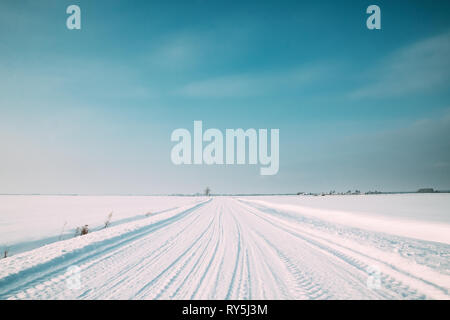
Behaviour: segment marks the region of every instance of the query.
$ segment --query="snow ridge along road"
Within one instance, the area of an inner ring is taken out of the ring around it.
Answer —
[[[448,267],[450,244],[409,238],[330,223],[313,217],[280,210],[270,206],[250,201],[246,198],[216,197],[203,202],[185,206],[137,221],[130,222],[84,236],[62,241],[0,260],[0,299],[434,299],[449,299],[450,273]],[[69,266],[79,266],[80,286],[75,288],[69,284],[73,275],[67,272]]]

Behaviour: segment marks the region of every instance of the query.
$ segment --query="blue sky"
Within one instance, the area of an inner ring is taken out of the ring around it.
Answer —
[[[188,193],[202,191],[207,184],[216,193],[272,193],[339,190],[415,190],[421,187],[450,188],[450,1],[186,1],[3,1],[0,5],[0,193],[63,193],[110,194]],[[202,120],[205,128],[280,128],[280,170],[276,176],[259,176],[259,166],[174,166],[170,160],[170,133],[177,128],[192,128],[194,120]],[[66,29],[66,7],[71,4],[80,5],[82,14],[82,30]],[[371,3],[381,7],[382,30],[366,29],[366,9]]]

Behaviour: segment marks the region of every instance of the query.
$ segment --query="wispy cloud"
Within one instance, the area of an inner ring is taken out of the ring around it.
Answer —
[[[150,56],[149,60],[152,65],[156,65],[164,68],[177,69],[189,67],[194,67],[199,61],[202,56],[206,53],[204,49],[205,47],[201,40],[191,35],[185,34],[181,35],[177,35],[165,40]]]
[[[320,66],[300,67],[289,70],[254,73],[248,73],[236,74],[202,80],[189,83],[180,88],[176,93],[183,96],[193,98],[216,98],[239,97],[247,97],[262,96],[287,89],[300,89],[312,84],[325,77],[328,73],[329,66],[324,64]]]
[[[80,97],[99,97],[111,99],[116,98],[126,99],[139,98],[153,98],[156,94],[154,90],[141,81],[139,73],[136,69],[116,62],[96,59],[87,61],[82,61],[78,59],[60,58],[52,61],[52,65],[46,63],[44,67],[37,64],[33,61],[25,64],[0,65],[0,108],[9,108],[21,101],[36,102],[47,101],[53,101],[58,98],[65,98],[65,100],[75,100]],[[27,94],[23,95],[25,90]]]
[[[160,67],[166,71],[181,70],[190,70],[212,65],[218,60],[223,64],[231,61],[235,58],[245,53],[250,48],[249,39],[255,28],[250,25],[246,25],[238,27],[227,23],[215,25],[209,29],[201,28],[201,29],[178,31],[174,33],[164,34],[162,39],[152,44],[146,53],[145,62],[152,66]]]
[[[297,175],[301,173],[303,179],[309,182],[313,181],[322,188],[328,188],[331,181],[339,189],[352,187],[366,189],[401,190],[414,190],[425,186],[429,186],[439,189],[448,189],[450,178],[449,163],[450,165],[450,142],[448,138],[450,134],[450,108],[431,116],[402,121],[394,125],[380,129],[355,132],[348,134],[338,132],[329,135],[327,139],[318,139],[314,141],[314,147],[308,146],[300,157],[288,156],[288,166],[292,165],[293,170],[291,174]],[[302,144],[295,142],[290,149],[295,149],[301,150]],[[309,168],[306,171],[298,168]]]
[[[450,82],[450,32],[423,40],[401,49],[385,59],[382,63],[370,71],[370,79],[369,84],[354,91],[349,95],[353,98],[380,97],[378,98],[389,97],[402,96],[414,93],[420,93],[443,88]]]

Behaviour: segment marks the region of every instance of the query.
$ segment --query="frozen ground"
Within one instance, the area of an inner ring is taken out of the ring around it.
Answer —
[[[230,197],[198,198],[146,197],[146,204],[138,197],[123,204],[122,208],[132,207],[140,210],[127,210],[129,219],[109,228],[80,237],[59,241],[0,260],[0,299],[450,299],[450,225],[448,221],[450,195],[436,195],[340,196],[314,198],[310,197]],[[14,215],[5,216],[3,202],[0,207],[0,232],[3,241],[8,240],[3,231],[11,231],[12,226],[19,221],[27,223],[27,219],[14,221]],[[29,214],[40,212],[34,219],[44,221],[48,218],[39,207],[30,206]],[[117,209],[108,207],[98,220],[99,226],[109,211]],[[30,226],[16,226],[17,230],[33,230]],[[140,218],[134,220],[132,211],[140,213]],[[66,211],[78,214],[76,208],[70,207]],[[145,217],[147,210],[155,213]],[[17,234],[16,242],[22,241]],[[56,219],[57,212],[50,215]],[[10,203],[9,208],[18,208]]]
[[[57,241],[72,238],[76,228],[87,224],[90,230],[94,231],[102,228],[110,213],[112,213],[111,226],[144,218],[149,214],[155,214],[191,203],[195,203],[202,200],[201,198],[186,197],[142,196],[42,196],[0,195],[0,251],[8,247],[10,256],[26,251]]]

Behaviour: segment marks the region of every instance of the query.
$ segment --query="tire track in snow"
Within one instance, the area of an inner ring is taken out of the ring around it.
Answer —
[[[34,265],[17,273],[12,274],[0,279],[0,299],[4,299],[16,293],[24,290],[24,288],[31,289],[35,284],[38,285],[45,280],[49,278],[56,278],[64,274],[67,268],[72,265],[80,265],[91,260],[97,259],[108,253],[121,248],[125,245],[163,228],[177,221],[194,212],[208,202],[202,202],[191,207],[171,217],[150,225],[146,225],[138,229],[122,235],[97,243],[90,244],[80,249],[58,256],[51,260],[38,265]],[[63,245],[64,241],[59,243]]]
[[[190,298],[190,299],[194,299],[198,293],[199,289],[207,275],[209,271],[215,260],[220,243],[220,238],[218,238],[212,254],[202,275],[197,284],[195,289]],[[219,223],[218,227],[219,229],[219,233],[222,226],[221,221],[222,219],[223,209],[223,207],[218,218],[219,219]],[[171,297],[171,298],[175,298],[177,293],[178,293],[178,289]],[[186,280],[189,278],[187,277],[184,279]]]
[[[155,249],[151,252],[138,253],[137,251],[141,247],[146,247],[157,235],[156,233],[152,234],[152,238],[148,237],[145,237],[131,244],[130,247],[120,249],[125,253],[119,257],[121,261],[117,262],[119,259],[115,258],[121,252],[113,252],[107,257],[102,257],[101,260],[106,260],[111,257],[113,261],[109,261],[108,263],[113,266],[117,263],[119,264],[123,263],[123,268],[116,274],[104,280],[105,285],[98,289],[112,293],[115,291],[114,287],[118,287],[122,282],[126,282],[128,278],[128,275],[141,273],[142,269],[146,268],[159,258],[167,253],[175,244],[176,240],[201,217],[198,215],[194,216],[190,214],[186,219],[193,218],[191,222],[188,223],[183,220],[176,222],[170,226],[174,227],[179,224],[181,225],[180,229],[176,234],[171,236]],[[141,254],[141,259],[132,259],[134,258],[129,256]],[[137,281],[142,281],[141,277],[134,276]],[[90,263],[91,266],[95,266],[96,261]],[[130,251],[130,255],[126,253]],[[126,261],[134,261],[133,263]],[[96,281],[95,277],[93,280]]]
[[[404,276],[409,277],[413,280],[418,280],[424,284],[429,285],[448,296],[448,289],[420,278],[418,278],[403,270],[400,270],[389,263],[376,257],[370,257],[363,253],[330,241],[326,240],[315,234],[313,234],[314,230],[304,231],[289,229],[284,225],[279,225],[279,220],[273,219],[269,213],[264,216],[262,212],[252,206],[248,206],[245,202],[244,206],[255,215],[282,230],[298,238],[306,241],[314,247],[332,255],[350,265],[358,269],[369,276],[368,269],[370,265],[358,259],[364,257],[380,264],[386,265],[396,273],[400,273]],[[390,274],[381,273],[382,287],[389,290],[390,292],[377,292],[381,298],[403,298],[408,297],[410,298],[421,299],[426,297],[426,295],[396,279]]]
[[[24,279],[16,275],[0,281],[8,286],[0,287],[0,298],[37,299],[207,299],[304,299],[425,298],[424,294],[396,275],[410,279],[410,275],[399,270],[381,274],[382,288],[372,290],[366,286],[368,261],[375,258],[366,256],[354,247],[331,241],[322,232],[318,232],[305,223],[292,224],[287,220],[230,197],[219,197],[185,211],[176,216],[131,232],[109,242],[66,256],[67,260],[60,258],[52,260],[53,264],[34,266],[22,272]],[[82,289],[70,291],[65,284],[66,276],[63,272],[67,266],[76,263],[82,268]]]

